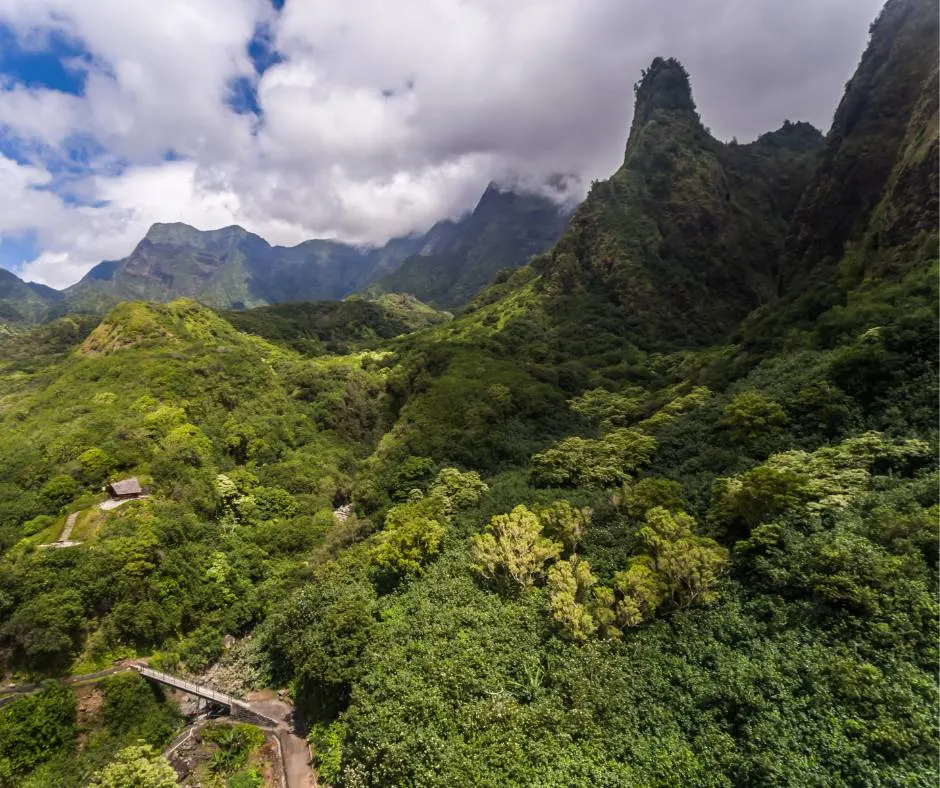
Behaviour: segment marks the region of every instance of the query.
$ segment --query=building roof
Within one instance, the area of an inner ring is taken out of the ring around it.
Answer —
[[[136,477],[129,478],[114,482],[108,485],[111,494],[116,495],[136,495],[142,493],[142,488]]]

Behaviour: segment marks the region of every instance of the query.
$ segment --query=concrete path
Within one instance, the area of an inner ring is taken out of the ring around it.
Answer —
[[[97,509],[104,511],[113,510],[126,503],[133,501],[137,501],[146,499],[150,497],[149,495],[140,495],[133,498],[117,499],[109,499],[102,502],[97,505]]]
[[[58,540],[53,543],[40,544],[39,548],[62,548],[80,545],[82,541],[72,541],[70,537],[78,516],[80,512],[73,512],[68,515],[63,529]]]
[[[316,776],[310,764],[312,759],[310,749],[305,739],[293,729],[293,707],[268,690],[249,694],[244,702],[247,707],[266,717],[280,721],[275,733],[280,745],[287,784],[288,788],[317,788]]]
[[[79,512],[71,512],[68,516],[63,530],[58,540],[60,542],[66,542],[70,540],[71,534],[77,519]]]

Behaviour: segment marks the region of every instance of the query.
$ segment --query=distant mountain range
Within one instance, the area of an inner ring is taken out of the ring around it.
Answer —
[[[426,234],[395,238],[378,248],[360,247],[329,240],[310,240],[293,247],[271,246],[264,239],[236,225],[204,232],[182,223],[155,224],[126,259],[100,262],[75,284],[61,291],[33,283],[26,283],[8,271],[0,270],[0,325],[30,325],[71,312],[101,313],[123,300],[149,300],[163,302],[187,296],[215,309],[242,309],[283,302],[337,300],[366,289],[370,297],[385,293],[407,293],[441,308],[455,309],[469,302],[502,268],[519,268],[529,257],[550,247],[564,229],[569,213],[546,197],[503,190],[491,184],[473,211],[460,219],[438,222]]]

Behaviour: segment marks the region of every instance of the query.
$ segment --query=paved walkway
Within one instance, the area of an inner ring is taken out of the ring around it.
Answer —
[[[293,730],[293,707],[268,690],[249,694],[244,704],[257,714],[280,721],[275,733],[280,745],[288,788],[317,788],[316,776],[310,765],[311,755],[310,749],[305,739]]]
[[[150,497],[149,495],[140,495],[132,498],[116,499],[109,499],[102,502],[97,505],[97,508],[103,511],[113,510],[126,503],[133,501],[137,501],[146,499]]]
[[[58,542],[66,542],[70,540],[71,534],[77,519],[79,512],[71,512],[68,516],[63,530],[59,538]]]
[[[68,515],[63,529],[58,540],[53,543],[40,544],[39,548],[61,548],[75,546],[82,544],[82,541],[71,541],[70,537],[78,516],[80,512],[73,512]]]
[[[43,549],[58,548],[63,548],[81,545],[83,541],[72,541],[70,537],[78,516],[81,512],[72,512],[68,516],[63,530],[57,542],[40,544],[39,547]],[[108,499],[96,505],[99,510],[106,511],[112,510],[128,502],[145,499],[151,497],[148,495],[141,495],[134,498],[118,499]]]

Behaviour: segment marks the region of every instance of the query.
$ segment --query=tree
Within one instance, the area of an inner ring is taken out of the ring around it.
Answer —
[[[445,526],[436,518],[429,516],[427,511],[429,507],[420,502],[397,505],[388,511],[385,521],[385,527],[376,537],[376,542],[372,553],[373,561],[381,571],[397,575],[420,574],[429,558],[438,552],[446,530]]]
[[[638,387],[628,387],[625,391],[618,393],[611,392],[601,388],[587,390],[577,397],[568,401],[569,407],[575,412],[604,430],[626,426],[636,420],[640,413],[642,404],[647,397],[646,391]]]
[[[34,666],[51,667],[59,666],[69,659],[82,625],[83,606],[81,597],[77,591],[70,589],[62,589],[43,593],[21,604],[4,627],[3,634],[12,641],[18,653],[29,660]]]
[[[49,681],[39,692],[16,700],[0,710],[0,784],[5,786],[11,784],[41,764],[72,747],[76,731],[76,707],[74,695],[71,688]]]
[[[463,472],[451,467],[446,467],[440,471],[428,491],[430,496],[437,496],[443,500],[445,513],[450,514],[457,510],[468,508],[477,504],[489,490],[488,486],[475,471]]]
[[[731,426],[733,439],[741,443],[749,443],[761,437],[779,432],[788,422],[787,413],[780,404],[754,390],[747,390],[734,396],[724,410],[727,423]]]
[[[542,573],[546,562],[557,557],[561,553],[562,545],[543,536],[543,526],[538,516],[523,505],[518,505],[508,514],[495,515],[489,522],[486,533],[475,535],[472,540],[472,555],[475,569],[486,579],[506,578],[523,587],[531,586]]]
[[[662,507],[670,511],[681,511],[686,505],[682,485],[673,480],[658,478],[645,478],[634,482],[625,482],[619,495],[615,495],[614,503],[629,516],[635,519],[642,519],[649,510],[656,507]]]
[[[199,467],[208,464],[211,459],[212,451],[212,442],[199,428],[192,424],[183,424],[172,429],[162,441],[161,446],[167,457],[173,461],[195,467]]]
[[[271,520],[277,518],[290,518],[297,512],[297,503],[294,497],[287,491],[279,487],[268,487],[260,486],[252,489],[251,494],[255,500],[259,517],[263,520]]]
[[[87,484],[99,484],[105,480],[109,473],[113,464],[111,458],[101,449],[97,447],[92,447],[79,455],[78,460],[81,470],[82,477]]]
[[[531,464],[533,483],[545,486],[568,486],[609,487],[622,482],[636,469],[648,463],[657,445],[657,440],[637,429],[618,429],[597,440],[578,437],[567,438],[554,447],[532,457]]]
[[[170,763],[149,745],[134,745],[125,748],[119,752],[115,760],[95,775],[90,784],[90,788],[174,788],[177,784],[177,776]]]
[[[614,577],[614,589],[617,594],[614,610],[617,625],[634,627],[653,617],[660,610],[670,610],[715,602],[717,582],[728,565],[728,552],[713,540],[694,534],[695,519],[683,512],[671,513],[660,506],[647,511],[644,525],[636,533],[644,552],[631,558],[626,569]]]
[[[666,587],[652,563],[650,556],[636,556],[630,561],[626,570],[616,573],[614,580],[614,588],[619,596],[614,606],[615,620],[619,626],[634,627],[653,617],[666,598]]]
[[[351,683],[360,671],[362,653],[372,641],[372,633],[375,623],[376,591],[370,582],[354,579],[343,571],[342,578],[326,577],[319,581],[304,585],[272,613],[261,633],[263,645],[270,656],[275,675],[287,678],[296,677],[300,685],[298,696],[322,713],[333,714],[346,702]]]
[[[565,635],[573,640],[582,641],[586,640],[594,633],[598,626],[588,605],[590,592],[596,581],[587,562],[581,559],[576,555],[572,555],[567,561],[559,561],[550,567],[547,574],[547,585],[552,616]]]
[[[157,406],[155,401],[149,398],[153,404],[154,409],[144,415],[144,425],[150,435],[156,438],[162,438],[166,436],[175,428],[185,423],[186,419],[186,414],[183,408],[169,405],[161,405]],[[149,403],[140,398],[138,408],[146,408]]]
[[[49,480],[41,489],[40,494],[52,510],[57,510],[69,503],[78,495],[80,488],[77,482],[70,476],[64,475],[58,475]]]
[[[577,508],[573,507],[567,500],[559,500],[546,507],[542,507],[536,510],[538,516],[548,537],[561,542],[568,551],[575,553],[591,521],[592,511],[589,507]]]

